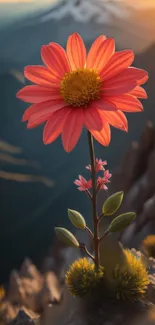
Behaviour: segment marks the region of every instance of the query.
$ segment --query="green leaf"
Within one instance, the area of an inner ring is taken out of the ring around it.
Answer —
[[[134,212],[127,212],[129,213],[125,213],[120,215],[114,219],[111,223],[109,227],[109,231],[112,232],[117,232],[118,230],[118,232],[123,230],[135,219],[136,215]]]
[[[124,252],[123,247],[113,236],[111,233],[109,236],[104,237],[100,243],[99,249],[100,255],[100,265],[104,267],[105,278],[107,278],[110,282],[113,281],[113,272],[117,264],[118,266],[122,268],[127,263],[126,261],[126,257]]]
[[[121,191],[119,192],[118,192],[110,196],[104,203],[102,209],[102,213],[103,211],[104,215],[109,216],[115,213],[119,208],[122,202],[124,193]]]
[[[79,244],[77,240],[73,234],[71,232],[64,228],[59,227],[55,227],[55,230],[57,238],[64,243],[69,246],[74,247],[79,247]]]
[[[81,229],[85,229],[86,225],[85,219],[83,217],[79,212],[74,210],[68,209],[68,216],[70,220],[74,226]]]

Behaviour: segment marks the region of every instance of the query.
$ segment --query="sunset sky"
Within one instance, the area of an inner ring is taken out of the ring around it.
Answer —
[[[155,4],[155,0],[138,0],[136,3],[135,0],[115,0],[115,2],[124,2],[124,3],[132,5],[136,7],[140,6],[145,7],[149,7],[153,6],[154,8]],[[45,3],[49,3],[49,4],[55,1],[53,0],[0,0],[0,3],[4,3],[2,4],[9,3],[31,3],[32,1],[32,4],[39,2]],[[110,0],[103,0],[103,2],[106,1],[104,2],[108,1],[107,2]]]
[[[18,3],[25,2],[23,3],[28,2],[33,2],[37,0],[0,0],[0,3],[8,3],[6,2],[11,3]]]
[[[25,2],[23,3],[27,2],[31,2],[35,0],[0,0],[0,3],[18,3]]]
[[[5,3],[3,4],[8,3],[28,3],[26,2],[30,3],[33,2],[31,3],[44,2],[49,2],[50,3],[51,2],[52,4],[53,0],[0,0],[0,3]]]

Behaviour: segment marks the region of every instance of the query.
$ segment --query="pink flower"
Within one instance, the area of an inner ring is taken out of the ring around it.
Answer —
[[[110,174],[109,171],[110,170],[106,170],[104,173],[104,179],[106,183],[107,183],[111,182],[109,180],[112,176],[111,172]]]
[[[87,181],[83,176],[79,175],[79,181],[78,179],[74,181],[74,185],[75,183],[78,187],[79,185],[78,190],[83,191],[85,191],[91,188],[92,186],[92,181],[91,179]]]
[[[108,189],[106,185],[105,184],[110,182],[109,178],[110,179],[112,175],[112,174],[109,173],[109,170],[105,170],[107,171],[104,171],[104,177],[98,177],[97,182],[97,186],[100,190],[101,189],[107,190]]]
[[[43,134],[43,141],[46,145],[56,140],[58,136],[62,135],[62,141],[65,151],[70,152],[75,147],[78,142],[84,126],[99,143],[105,146],[109,145],[111,138],[110,126],[126,131],[128,131],[128,122],[124,112],[139,112],[143,111],[143,107],[138,98],[148,98],[145,91],[141,86],[148,80],[148,75],[146,71],[131,66],[134,59],[134,53],[130,50],[115,52],[115,43],[113,38],[108,38],[104,35],[97,37],[87,54],[86,48],[83,40],[78,33],[73,33],[68,39],[65,50],[58,44],[54,42],[42,46],[41,51],[41,55],[44,65],[33,65],[25,67],[24,72],[25,77],[35,84],[26,86],[17,93],[17,97],[23,101],[31,104],[24,113],[22,120],[28,122],[26,127],[31,128],[36,127],[46,122]]]
[[[95,171],[98,172],[102,170],[103,172],[105,169],[103,166],[107,165],[107,161],[102,161],[102,159],[96,159],[96,162]]]
[[[103,172],[105,170],[103,166],[107,165],[107,161],[102,161],[102,159],[100,159],[96,158],[96,160],[95,169],[96,173],[102,170]],[[89,166],[86,166],[86,169],[90,171],[91,171],[91,165],[87,165]]]

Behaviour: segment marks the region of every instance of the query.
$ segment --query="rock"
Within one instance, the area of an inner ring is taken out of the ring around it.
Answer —
[[[36,325],[37,323],[37,321],[36,321],[31,318],[22,310],[21,309],[15,319],[10,322],[9,321],[9,325]]]
[[[22,310],[32,318],[32,315],[39,315],[44,309],[46,305],[51,304],[58,304],[61,299],[62,292],[61,288],[60,283],[56,275],[52,272],[48,272],[41,274],[28,258],[23,264],[20,272],[13,271],[10,276],[10,285],[7,296],[3,298],[0,307],[0,324],[6,324],[17,316],[18,312]]]
[[[5,325],[6,324],[16,317],[16,314],[17,316],[19,310],[19,306],[12,305],[9,301],[6,300],[2,302],[0,306],[0,323]]]
[[[63,292],[63,296],[61,302],[61,304],[53,306],[46,306],[43,313],[40,318],[40,325],[50,325],[48,324],[57,325],[65,325],[66,320],[67,320],[69,315],[73,312],[73,314],[76,307],[76,301],[70,294],[65,285]],[[77,319],[73,320],[76,321],[77,321]]]
[[[143,325],[151,325],[155,324],[155,320],[152,321],[150,314],[155,314],[155,306],[151,304],[138,303],[136,306],[132,305],[127,306],[124,304],[113,303],[105,300],[100,306],[91,306],[91,308],[87,308],[85,305],[85,301],[81,299],[81,300],[66,295],[64,300],[60,305],[52,307],[46,307],[44,313],[40,319],[40,325],[50,325],[48,324],[57,325],[95,325],[93,324],[102,325],[140,325],[143,320]]]
[[[10,275],[9,286],[8,295],[10,303],[11,302],[16,304],[20,300],[20,296],[19,287],[21,283],[21,280],[19,274],[16,270],[13,270]]]
[[[42,277],[40,273],[36,267],[32,262],[30,259],[26,258],[23,263],[20,270],[20,277],[24,277],[32,279],[36,279],[38,282],[42,283]]]
[[[40,293],[41,305],[44,306],[49,304],[49,303],[53,304],[55,303],[59,303],[61,299],[62,293],[62,289],[60,286],[60,284],[55,274],[51,272],[49,272],[45,274],[44,279],[44,285]]]
[[[93,324],[102,325],[140,325],[141,323],[144,325],[151,325],[155,324],[155,306],[152,302],[154,301],[155,295],[155,259],[145,257],[146,264],[149,274],[150,282],[148,294],[146,299],[147,301],[142,302],[140,301],[134,304],[116,301],[115,302],[107,298],[99,304],[95,305],[85,303],[86,299],[80,299],[74,298],[69,294],[68,289],[64,286],[64,291],[63,298],[60,305],[50,306],[45,307],[44,312],[39,321],[39,325],[50,325],[48,324],[57,325],[77,325],[95,325]],[[144,263],[143,255],[140,251],[136,251],[135,249],[132,249],[132,253],[138,258],[141,258]]]
[[[124,195],[123,204],[117,213],[121,213],[131,211],[135,211],[137,216],[135,222],[130,225],[125,231],[115,236],[126,246],[131,248],[133,246],[139,249],[142,239],[150,233],[154,232],[155,218],[155,199],[154,195],[155,191],[155,175],[154,171],[155,159],[155,129],[152,122],[148,121],[138,143],[132,143],[131,147],[120,164],[120,166],[113,172],[112,181],[109,187],[109,194],[122,190],[124,191]],[[99,208],[103,204],[104,198],[104,193],[101,192],[99,199]],[[112,218],[108,218],[107,225],[108,225]],[[101,222],[101,232],[104,225]]]

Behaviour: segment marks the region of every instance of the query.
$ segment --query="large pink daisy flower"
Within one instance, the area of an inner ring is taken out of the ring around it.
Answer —
[[[56,43],[51,43],[48,45],[43,45],[41,49],[41,56],[45,66],[27,66],[24,70],[25,77],[37,85],[28,85],[18,92],[17,97],[24,101],[32,104],[25,112],[23,116],[23,121],[28,121],[27,127],[32,128],[46,122],[43,134],[43,140],[45,144],[51,143],[61,134],[64,148],[67,152],[71,151],[77,143],[84,126],[89,130],[96,140],[105,146],[109,145],[111,136],[110,133],[110,125],[123,130],[127,131],[128,127],[127,120],[123,112],[138,112],[143,110],[142,103],[136,98],[147,98],[145,90],[141,86],[148,78],[147,72],[130,66],[134,59],[134,53],[130,50],[115,52],[115,44],[113,39],[100,36],[95,40],[87,54],[83,39],[76,33],[69,36],[67,43],[66,52],[61,46]]]

